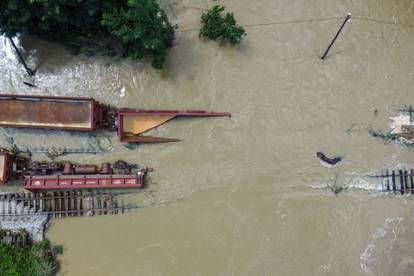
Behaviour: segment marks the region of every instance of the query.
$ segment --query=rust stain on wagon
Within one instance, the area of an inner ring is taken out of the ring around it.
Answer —
[[[6,155],[1,155],[0,153],[0,183],[3,183],[5,179],[5,167],[6,159]]]
[[[0,112],[0,125],[18,127],[23,127],[31,126],[35,127],[56,128],[89,129],[93,127],[93,100],[79,100],[45,99],[15,98],[2,98],[0,101],[0,110],[7,110],[7,112]]]

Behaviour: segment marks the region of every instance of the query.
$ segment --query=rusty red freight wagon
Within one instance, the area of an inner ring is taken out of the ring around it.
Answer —
[[[47,163],[35,161],[30,162],[30,158],[22,156],[18,153],[11,153],[4,150],[0,150],[0,184],[2,185],[11,179],[23,179],[23,187],[29,191],[50,190],[93,189],[120,188],[144,188],[146,173],[153,170],[146,167],[139,169],[137,164],[130,164],[121,160],[117,161],[112,164],[105,162],[99,167],[95,165],[89,165],[74,164],[67,162],[62,163],[58,162]]]
[[[74,189],[101,189],[110,188],[114,189],[121,188],[144,188],[144,172],[138,172],[135,174],[128,174],[124,175],[120,174],[114,174],[102,175],[98,174],[90,175],[47,175],[25,176],[24,181],[24,188],[31,191],[42,190],[51,190]]]
[[[179,141],[177,139],[147,136],[142,135],[146,132],[176,117],[199,117],[230,116],[230,113],[224,112],[212,112],[193,110],[158,110],[130,109],[124,108],[118,109],[98,103],[93,98],[40,96],[28,95],[0,94],[0,126],[5,127],[28,128],[36,128],[75,131],[92,131],[99,128],[112,130],[117,132],[122,142],[164,142]]]

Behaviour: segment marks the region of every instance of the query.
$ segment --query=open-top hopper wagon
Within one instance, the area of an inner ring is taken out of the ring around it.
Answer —
[[[176,117],[197,117],[230,116],[230,114],[225,112],[214,112],[187,110],[154,110],[132,109],[123,108],[119,109],[97,103],[93,98],[71,97],[33,96],[24,95],[2,94],[0,97],[0,126],[5,127],[28,128],[36,128],[75,131],[92,131],[96,129],[107,129],[116,131],[122,142],[167,142],[178,141],[178,139],[165,138],[159,137],[145,136],[142,134]]]

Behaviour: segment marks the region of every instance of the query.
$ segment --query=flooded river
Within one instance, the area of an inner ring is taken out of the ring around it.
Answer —
[[[183,119],[175,120],[152,131],[152,135],[183,139],[178,143],[142,145],[132,150],[120,144],[113,133],[99,132],[94,136],[45,131],[1,130],[0,145],[7,146],[13,143],[35,149],[62,147],[75,150],[97,148],[104,153],[68,155],[59,159],[90,163],[121,159],[154,167],[148,187],[142,192],[127,199],[142,204],[143,208],[124,215],[54,220],[47,234],[52,241],[65,247],[61,261],[64,275],[412,275],[414,267],[414,197],[382,194],[374,181],[364,176],[384,169],[398,167],[413,168],[414,152],[396,143],[386,143],[369,135],[368,128],[388,130],[389,118],[402,106],[414,103],[414,1],[406,0],[331,1],[278,0],[247,1],[166,0],[161,2],[171,20],[179,25],[175,46],[169,51],[165,71],[158,73],[152,69],[147,60],[142,62],[104,57],[72,56],[61,46],[27,38],[21,40],[31,67],[38,67],[35,79],[36,89],[22,84],[27,78],[6,40],[1,40],[0,63],[0,87],[2,92],[51,95],[90,96],[102,102],[121,107],[177,109],[201,109],[232,112],[232,118]],[[248,35],[239,46],[233,47],[200,40],[197,33],[201,11],[216,3],[226,5],[246,29]],[[354,15],[324,62],[319,59],[348,12]],[[344,161],[334,168],[326,168],[314,157],[317,151],[344,156]],[[333,184],[349,188],[336,195],[327,187]],[[43,154],[37,154],[37,159],[47,159]]]

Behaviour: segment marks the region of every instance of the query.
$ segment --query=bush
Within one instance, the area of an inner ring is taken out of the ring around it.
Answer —
[[[166,54],[166,48],[172,45],[175,34],[175,28],[169,22],[167,17],[155,0],[69,0],[61,1],[39,0],[1,0],[0,5],[0,33],[12,37],[19,33],[34,35],[40,38],[59,41],[77,52],[84,47],[102,48],[97,41],[103,42],[114,39],[124,47],[124,55],[137,59],[147,55],[153,55],[153,65],[156,69],[162,67]]]
[[[203,13],[201,17],[201,21],[203,26],[200,30],[199,36],[208,39],[216,41],[218,40],[223,41],[229,41],[232,45],[239,44],[243,36],[247,36],[244,28],[236,25],[236,21],[233,14],[228,12],[224,16],[221,14],[225,8],[224,6],[216,5],[207,11]]]
[[[53,247],[48,240],[44,240],[44,241],[36,243],[31,247],[27,248],[23,248],[18,246],[13,246],[4,244],[0,244],[0,275],[20,276],[24,275],[37,276],[44,276],[53,275],[58,271],[59,265],[58,267],[57,255],[62,253],[62,247]]]

